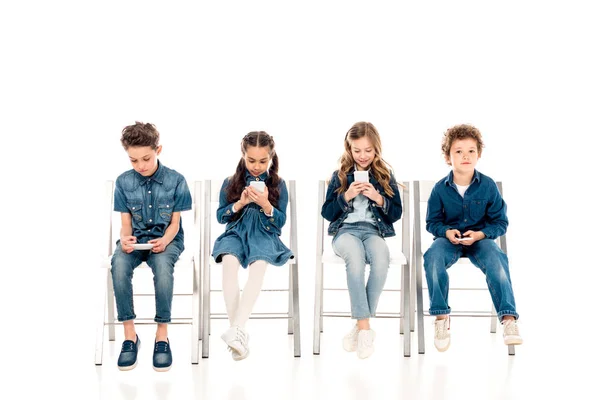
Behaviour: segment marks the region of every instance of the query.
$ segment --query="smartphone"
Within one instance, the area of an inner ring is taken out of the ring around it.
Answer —
[[[264,191],[265,186],[265,182],[263,181],[251,181],[250,183],[250,187],[251,186],[261,193],[265,192]]]
[[[456,240],[461,241],[469,240],[473,240],[473,238],[471,237],[463,237],[459,238],[456,238]]]
[[[357,182],[369,182],[369,180],[368,171],[354,171],[354,180]]]

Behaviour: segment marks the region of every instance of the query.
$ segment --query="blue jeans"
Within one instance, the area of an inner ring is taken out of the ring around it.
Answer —
[[[346,262],[347,281],[351,305],[351,318],[360,320],[375,317],[378,301],[384,287],[388,272],[390,260],[389,250],[385,241],[379,234],[377,227],[369,223],[361,222],[350,224],[343,224],[333,240],[333,251]],[[370,264],[370,273],[365,287],[365,272],[367,263]]]
[[[447,269],[457,262],[459,258],[465,256],[485,274],[487,285],[498,317],[501,321],[504,315],[511,315],[518,319],[510,276],[507,256],[492,239],[485,239],[475,242],[471,246],[453,245],[447,238],[436,238],[424,255],[424,264],[430,301],[430,315],[450,314],[451,310],[448,303],[449,279]]]
[[[173,278],[174,266],[184,248],[182,241],[173,240],[162,253],[153,253],[149,250],[135,250],[128,254],[122,251],[121,246],[119,242],[111,260],[113,285],[119,322],[136,319],[134,311],[132,281],[134,269],[145,261],[152,270],[154,277],[155,301],[156,313],[154,321],[158,323],[167,323],[171,321],[171,308],[173,296]]]

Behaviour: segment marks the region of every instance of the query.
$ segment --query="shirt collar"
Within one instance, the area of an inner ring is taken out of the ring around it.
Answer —
[[[165,167],[161,164],[159,160],[157,160],[158,164],[158,168],[157,169],[153,175],[149,177],[146,177],[140,174],[136,171],[136,175],[138,179],[140,185],[142,185],[152,180],[162,185],[165,171]]]
[[[453,171],[450,171],[446,178],[445,178],[444,182],[446,186],[451,186],[453,183]],[[476,181],[479,182],[480,182],[481,178],[480,177],[480,173],[476,170],[475,169],[474,174],[471,183],[471,184]]]
[[[247,182],[249,177],[252,180],[256,180],[256,178],[259,178],[260,181],[266,181],[266,180],[268,177],[268,170],[256,177],[253,175],[246,169],[245,174],[245,178]]]

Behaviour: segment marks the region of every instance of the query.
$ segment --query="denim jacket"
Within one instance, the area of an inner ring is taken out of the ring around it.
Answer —
[[[258,204],[251,202],[241,210],[235,210],[242,213],[241,217],[234,220],[235,213],[232,208],[235,203],[228,203],[226,190],[229,183],[230,178],[226,178],[223,183],[221,188],[219,200],[219,207],[217,211],[217,218],[220,224],[226,224],[226,231],[232,228],[243,220],[244,216],[250,208],[258,209],[260,213],[260,219],[262,228],[268,232],[281,235],[281,230],[285,224],[286,220],[286,214],[288,199],[287,187],[284,180],[280,177],[279,190],[279,197],[277,207],[272,206],[272,216],[265,215],[264,211]],[[269,177],[266,172],[257,177],[253,176],[246,170],[246,185],[249,185],[250,181],[264,181]]]
[[[393,197],[389,197],[385,192],[381,184],[375,180],[371,172],[369,172],[369,181],[383,197],[384,203],[382,207],[377,206],[375,202],[369,199],[369,209],[374,214],[379,234],[383,237],[388,237],[395,236],[395,232],[393,224],[401,218],[402,212],[402,205],[398,185],[392,173],[390,183],[393,192]],[[344,193],[338,195],[336,191],[341,185],[338,176],[338,171],[335,171],[332,176],[327,190],[326,199],[322,207],[321,214],[325,219],[331,222],[328,229],[328,234],[332,236],[336,234],[344,220],[353,209],[353,200],[346,202],[344,198]],[[347,174],[348,187],[354,180],[354,167]]]
[[[470,185],[464,194],[464,199],[459,193],[453,179],[452,171],[444,178],[437,182],[433,188],[429,198],[426,217],[426,229],[437,238],[444,237],[448,229],[457,229],[462,233],[470,230],[483,232],[487,238],[494,239],[505,234],[508,224],[508,219],[506,213],[506,204],[501,196],[496,184],[491,178],[475,170],[473,178]]]
[[[192,205],[192,199],[185,178],[178,172],[163,165],[159,162],[157,171],[151,177],[144,177],[133,169],[125,172],[118,177],[115,184],[114,201],[114,211],[131,214],[132,222],[132,235],[136,237],[138,243],[145,243],[149,240],[162,237],[171,221],[172,213],[190,210]],[[180,220],[180,228],[174,239],[183,241],[184,235]]]

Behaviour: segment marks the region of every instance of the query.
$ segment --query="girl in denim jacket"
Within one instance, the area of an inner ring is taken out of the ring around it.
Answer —
[[[381,157],[381,141],[376,128],[369,122],[358,122],[347,132],[344,143],[345,151],[340,160],[340,168],[333,173],[321,212],[322,216],[330,222],[328,233],[333,236],[333,249],[336,254],[345,260],[351,307],[351,318],[357,320],[352,329],[343,339],[343,346],[346,351],[357,351],[358,358],[366,358],[373,354],[375,333],[370,327],[369,318],[375,317],[378,300],[383,290],[388,271],[390,259],[389,250],[384,238],[395,235],[393,223],[401,218],[402,206],[398,186],[389,166]],[[355,178],[355,171],[368,171],[368,181]],[[370,273],[365,287],[365,271],[367,262],[370,266]]]
[[[225,179],[221,188],[217,218],[220,223],[227,223],[226,231],[216,239],[212,255],[218,263],[223,264],[223,291],[230,327],[221,337],[226,342],[234,360],[238,361],[247,357],[249,353],[248,341],[249,337],[245,327],[261,289],[267,265],[283,266],[294,255],[280,240],[281,230],[286,221],[286,212],[288,197],[285,181],[278,176],[278,157],[274,148],[275,144],[272,137],[262,130],[246,134],[241,143],[242,156],[233,176]],[[249,275],[241,297],[238,280],[238,272],[240,265],[244,268],[249,268]],[[264,182],[263,191],[252,186],[251,182]]]

